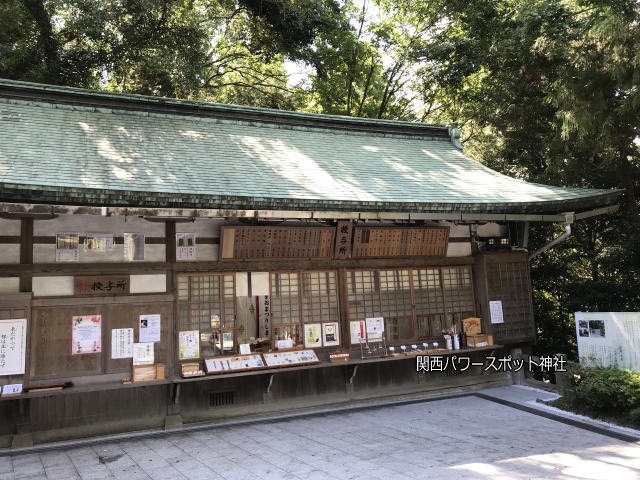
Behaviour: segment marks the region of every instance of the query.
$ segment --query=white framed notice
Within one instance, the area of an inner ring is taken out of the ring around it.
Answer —
[[[381,339],[383,335],[384,331],[384,317],[372,317],[370,318],[366,318],[365,322],[366,324],[366,331],[367,339],[374,340]]]
[[[149,365],[154,363],[154,342],[150,342],[146,343],[133,343],[133,365]]]
[[[187,260],[187,261],[196,259],[196,233],[176,233],[176,259],[179,260]]]
[[[140,315],[139,320],[139,342],[143,343],[150,342],[159,343],[161,340],[161,314],[150,314],[148,315]]]
[[[503,324],[504,322],[502,303],[503,302],[499,300],[489,302],[490,306],[490,312],[491,324]]]
[[[133,328],[123,328],[121,329],[112,329],[112,342],[111,340],[112,359],[133,358],[133,343],[134,337]]]
[[[336,346],[340,344],[338,322],[331,322],[327,323],[322,323],[322,340],[324,346]]]
[[[56,262],[79,262],[79,233],[56,233]]]
[[[198,358],[200,357],[200,337],[199,330],[193,330],[191,331],[180,331],[178,335],[179,351],[179,359],[181,360],[185,359]]]
[[[366,338],[365,331],[365,321],[350,321],[350,340],[351,344],[359,344],[360,340]]]
[[[322,347],[322,331],[320,323],[314,323],[312,324],[304,324],[304,344],[306,348]]]
[[[26,334],[27,319],[9,319],[7,320],[0,320],[0,375],[17,375],[25,373]]]

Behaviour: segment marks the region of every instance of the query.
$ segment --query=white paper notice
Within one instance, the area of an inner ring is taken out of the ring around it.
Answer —
[[[72,316],[72,342],[71,349],[73,355],[80,354],[100,353],[102,344],[101,315],[87,315],[83,316]]]
[[[373,317],[365,319],[367,338],[370,340],[377,339],[381,339],[384,331],[384,317]]]
[[[26,332],[27,319],[11,319],[9,320],[0,320],[0,375],[15,375],[25,373]]]
[[[240,353],[241,355],[251,354],[250,344],[241,344],[239,345]]]
[[[176,233],[176,260],[196,260],[196,233]]]
[[[490,301],[490,315],[492,324],[500,324],[504,323],[502,304],[502,302],[498,300],[499,301]]]
[[[292,339],[286,339],[282,340],[277,340],[276,343],[276,348],[279,349],[293,348],[293,343]]]
[[[101,251],[99,252],[109,251],[113,250],[113,234],[87,233],[85,237],[84,249],[86,250]]]
[[[2,390],[2,394],[3,396],[10,395],[18,395],[22,393],[23,388],[23,384],[8,384],[3,386]]]
[[[195,330],[191,331],[179,331],[179,359],[183,359],[198,358],[200,355],[200,343],[199,345],[200,337],[199,330]]]
[[[133,328],[125,328],[121,329],[112,329],[112,359],[133,358],[133,343],[134,337]]]
[[[133,365],[148,365],[154,363],[154,343],[133,343]]]
[[[75,233],[58,233],[56,236],[56,262],[75,262],[79,261],[79,234]]]
[[[151,315],[140,315],[139,320],[139,342],[150,342],[159,343],[161,340],[161,314],[153,314]]]

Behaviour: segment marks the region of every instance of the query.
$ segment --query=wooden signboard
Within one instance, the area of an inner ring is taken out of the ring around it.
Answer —
[[[336,228],[336,237],[334,258],[340,260],[347,259],[351,257],[353,227],[352,221],[338,221]]]
[[[220,255],[220,260],[237,259],[292,258],[331,258],[335,231],[334,227],[316,227],[235,226],[231,227],[222,227]]]
[[[100,296],[107,295],[127,295],[130,291],[130,280],[129,276],[76,276],[74,279],[74,295],[81,295]]]
[[[353,253],[353,258],[390,257],[421,256],[446,256],[449,232],[449,227],[407,227],[403,228],[383,227],[357,227],[355,231]]]

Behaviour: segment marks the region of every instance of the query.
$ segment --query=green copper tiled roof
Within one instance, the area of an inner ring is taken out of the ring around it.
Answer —
[[[165,101],[144,97],[105,94],[57,87],[50,90],[38,85],[0,81],[0,200],[16,202],[164,207],[317,210],[439,212],[457,211],[498,213],[559,212],[591,208],[615,203],[618,191],[562,188],[523,182],[500,174],[467,157],[452,144],[444,127],[291,113],[189,102]]]

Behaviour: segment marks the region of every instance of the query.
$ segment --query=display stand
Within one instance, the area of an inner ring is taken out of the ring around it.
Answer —
[[[205,358],[205,366],[207,374],[220,374],[229,372],[238,372],[262,369],[267,368],[261,354],[255,353],[253,354],[243,355],[225,356],[209,357]]]
[[[278,367],[297,366],[315,364],[320,363],[320,362],[316,355],[314,350],[308,349],[304,350],[298,350],[279,352],[264,353],[263,356],[267,366],[273,368]]]
[[[366,339],[360,339],[361,354],[361,358],[365,359],[372,358],[384,357],[388,356],[388,352],[385,339],[381,337],[371,340],[367,337]]]

